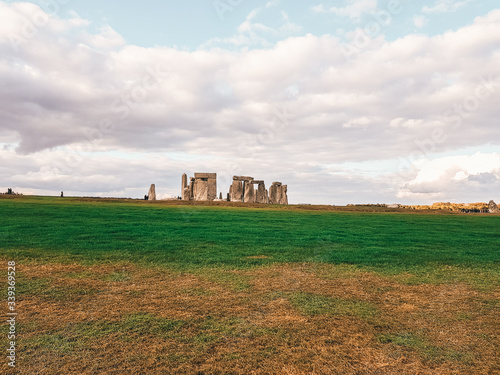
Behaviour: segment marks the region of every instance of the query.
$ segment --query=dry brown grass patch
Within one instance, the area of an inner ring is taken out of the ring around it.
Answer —
[[[478,291],[464,284],[435,284],[407,285],[386,277],[345,266],[294,264],[265,266],[247,270],[206,269],[183,273],[159,269],[145,269],[134,265],[94,266],[49,264],[22,266],[21,281],[41,285],[53,291],[40,296],[35,288],[19,298],[20,331],[19,373],[82,374],[106,373],[155,374],[231,373],[244,374],[488,374],[498,369],[497,352],[499,345],[499,291]],[[93,290],[86,294],[73,294],[75,290]],[[244,282],[247,287],[237,288],[239,282]]]

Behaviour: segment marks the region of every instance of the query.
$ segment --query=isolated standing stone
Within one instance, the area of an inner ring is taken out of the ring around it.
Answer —
[[[489,211],[489,213],[500,213],[500,210],[497,205],[493,200],[491,200],[488,205]]]
[[[148,200],[153,201],[157,200],[156,199],[155,184],[152,184],[149,190],[148,196]]]

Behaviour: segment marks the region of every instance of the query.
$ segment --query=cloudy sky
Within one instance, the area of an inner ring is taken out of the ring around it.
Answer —
[[[288,185],[290,203],[410,203],[500,201],[500,11],[497,0],[339,0],[297,1],[219,0],[148,1],[43,0],[30,2],[0,1],[0,191],[10,188],[26,194],[56,194],[97,196],[142,197],[154,182],[161,197],[180,196],[181,173],[218,172],[218,190],[226,194],[233,175],[250,175],[269,184],[278,180]]]

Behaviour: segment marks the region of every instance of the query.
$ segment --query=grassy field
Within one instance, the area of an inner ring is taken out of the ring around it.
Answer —
[[[377,208],[353,208],[240,205],[198,205],[167,202],[1,196],[0,201],[0,255],[7,281],[7,261],[15,261],[18,305],[17,373],[24,374],[411,374],[493,374],[500,371],[498,356],[500,328],[500,216],[388,210]],[[7,326],[3,323],[1,341],[7,346]],[[6,282],[2,282],[2,296],[6,296]],[[5,359],[0,371],[8,370]]]

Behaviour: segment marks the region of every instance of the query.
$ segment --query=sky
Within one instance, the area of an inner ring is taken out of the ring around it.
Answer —
[[[275,180],[288,185],[289,202],[337,205],[375,203],[429,204],[435,202],[500,202],[500,12],[497,1],[475,0],[343,0],[291,1],[210,0],[152,1],[39,0],[30,2],[0,1],[0,192],[10,188],[24,194],[113,197],[142,198],[153,182],[160,198],[181,196],[181,174],[193,176],[195,172],[217,172],[219,193],[227,194],[233,175],[249,175],[270,185]]]

